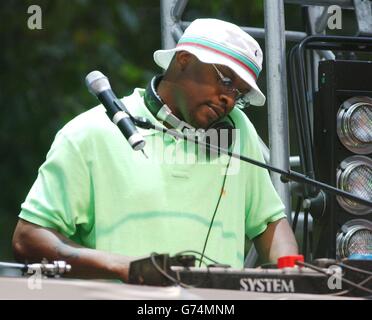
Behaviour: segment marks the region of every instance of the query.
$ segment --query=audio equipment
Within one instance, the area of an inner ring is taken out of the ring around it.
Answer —
[[[203,288],[226,289],[255,292],[278,293],[302,293],[359,296],[364,296],[372,294],[372,271],[372,260],[345,260],[340,263],[331,259],[318,259],[312,265],[299,261],[296,265],[284,262],[279,268],[272,264],[269,268],[255,268],[237,269],[217,264],[202,268],[194,268],[195,257],[191,255],[178,255],[171,257],[167,254],[153,254],[149,257],[131,262],[129,270],[129,283],[146,285],[161,286],[180,285],[187,288]]]

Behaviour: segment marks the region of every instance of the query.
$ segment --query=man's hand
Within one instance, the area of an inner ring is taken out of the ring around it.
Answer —
[[[268,224],[267,229],[257,237],[253,239],[255,247],[258,253],[261,263],[276,263],[278,258],[282,256],[290,255],[294,255],[298,254],[298,246],[295,237],[289,224],[287,220],[284,218]]]

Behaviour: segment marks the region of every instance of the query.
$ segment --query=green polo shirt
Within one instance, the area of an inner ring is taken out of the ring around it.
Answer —
[[[145,138],[147,159],[140,151],[133,151],[117,127],[108,119],[102,106],[98,106],[76,117],[58,132],[45,161],[39,170],[37,178],[23,204],[19,217],[40,226],[52,228],[82,245],[92,248],[130,256],[143,256],[153,252],[174,254],[184,250],[202,251],[210,223],[222,189],[222,194],[205,251],[206,255],[220,262],[239,268],[243,267],[245,235],[252,239],[264,231],[268,223],[285,217],[283,204],[272,185],[268,171],[224,155],[205,161],[191,144],[156,131],[138,129]],[[234,108],[230,115],[239,131],[239,138],[234,146],[234,150],[259,161],[263,161],[255,129],[247,117],[238,108]],[[136,89],[133,94],[122,100],[133,115],[144,116],[161,125],[146,108],[143,99],[144,89]]]

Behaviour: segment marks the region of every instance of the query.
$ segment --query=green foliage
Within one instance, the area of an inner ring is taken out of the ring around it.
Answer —
[[[158,1],[104,1],[82,0],[68,1],[62,0],[0,1],[0,28],[1,42],[0,63],[0,104],[1,108],[0,127],[1,164],[0,177],[1,194],[0,211],[0,258],[10,258],[10,239],[21,204],[36,177],[38,168],[44,160],[51,143],[57,131],[67,122],[78,114],[97,104],[97,100],[89,94],[84,84],[85,75],[91,71],[97,69],[108,75],[119,97],[130,93],[134,87],[145,85],[153,73],[159,72],[151,59],[153,51],[160,47],[160,13]],[[30,30],[27,26],[27,8],[34,3],[42,8],[42,30]]]

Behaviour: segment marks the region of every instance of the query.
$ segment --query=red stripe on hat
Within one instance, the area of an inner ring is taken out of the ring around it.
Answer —
[[[256,82],[257,78],[257,77],[253,70],[250,67],[243,63],[239,60],[225,53],[218,50],[204,45],[191,42],[184,42],[179,44],[178,43],[177,47],[180,47],[184,45],[189,46],[187,45],[193,46],[200,47],[204,49],[208,49],[209,50],[217,53],[233,61],[241,66],[245,69],[252,75]]]

